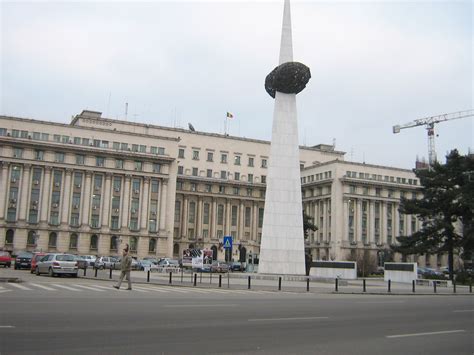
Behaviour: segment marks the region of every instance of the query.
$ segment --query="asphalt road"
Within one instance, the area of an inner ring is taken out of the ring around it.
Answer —
[[[27,278],[22,284],[0,283],[0,354],[250,354],[470,354],[474,354],[474,297],[470,295],[433,295],[429,296],[316,294],[310,293],[234,290],[135,284],[132,291],[112,289],[112,282],[43,276]]]

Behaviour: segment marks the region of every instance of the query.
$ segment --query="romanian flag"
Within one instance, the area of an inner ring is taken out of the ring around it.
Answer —
[[[227,113],[226,117],[229,119],[232,119],[234,117],[232,113],[228,112]]]

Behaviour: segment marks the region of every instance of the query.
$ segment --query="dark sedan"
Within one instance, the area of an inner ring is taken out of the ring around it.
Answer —
[[[14,269],[31,269],[31,263],[33,255],[31,252],[21,252],[16,256],[15,260]]]

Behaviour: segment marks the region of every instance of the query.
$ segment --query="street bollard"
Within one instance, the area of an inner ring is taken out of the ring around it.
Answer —
[[[147,281],[149,284],[150,280],[150,270],[148,270],[147,273]]]
[[[307,279],[307,283],[306,288],[307,292],[309,292],[309,287],[310,281],[308,277]]]
[[[251,289],[251,278],[252,277],[248,276],[248,289]]]
[[[172,282],[172,273],[170,270],[169,277],[169,283],[171,286]]]
[[[109,279],[112,279],[112,264],[110,267],[109,275]]]
[[[183,283],[183,268],[181,268],[181,283]]]
[[[388,291],[390,294],[391,290],[391,280],[388,280]]]
[[[94,268],[95,270],[95,276],[97,279],[98,269],[99,268]]]
[[[221,288],[222,286],[222,275],[219,275],[219,286],[217,287]]]
[[[412,279],[412,292],[415,293],[415,284],[416,284],[414,279],[413,281]]]
[[[280,276],[279,279],[278,290],[281,291],[281,285],[282,279]]]
[[[456,284],[454,279],[453,282],[453,293],[456,293]]]
[[[212,284],[212,270],[210,273],[210,284]],[[220,274],[219,276],[221,276]]]
[[[335,281],[335,291],[338,292],[338,278],[336,278]]]
[[[472,282],[470,282],[469,288],[469,292],[472,293]]]
[[[228,288],[230,288],[230,278],[229,273],[227,273],[228,279]]]
[[[197,282],[197,274],[198,273],[194,274],[194,286],[196,286]]]
[[[193,278],[194,274],[195,273],[191,272],[191,284],[193,282]]]
[[[366,292],[366,279],[363,279],[363,292]]]
[[[83,276],[86,276],[87,265],[86,267],[85,265],[84,270]]]
[[[202,283],[202,270],[200,273],[200,283]]]
[[[437,285],[436,281],[433,281],[434,294],[435,293],[437,293]]]

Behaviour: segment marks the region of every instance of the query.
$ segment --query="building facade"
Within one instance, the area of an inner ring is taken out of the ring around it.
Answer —
[[[102,118],[101,112],[84,111],[72,119],[70,125],[15,117],[0,116],[0,247],[14,252],[36,249],[83,254],[116,255],[123,244],[128,243],[135,256],[179,257],[183,249],[191,247],[213,249],[215,259],[248,260],[249,255],[258,255],[263,219],[266,180],[270,143],[266,141]],[[395,242],[395,237],[402,231],[409,233],[419,227],[416,217],[398,215],[398,205],[401,196],[416,196],[420,186],[413,172],[401,169],[346,162],[343,153],[326,144],[312,147],[299,147],[304,212],[313,218],[319,230],[309,235],[306,245],[315,259],[345,259],[352,250],[366,249],[375,253]],[[232,251],[225,251],[222,245],[224,235],[233,235],[234,245]]]

